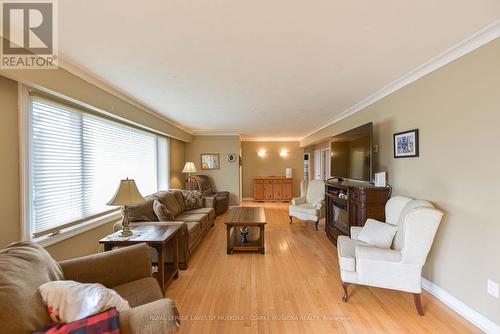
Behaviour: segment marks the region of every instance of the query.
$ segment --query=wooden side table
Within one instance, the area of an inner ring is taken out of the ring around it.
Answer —
[[[165,288],[172,279],[177,278],[179,274],[178,257],[178,239],[181,229],[181,225],[163,226],[145,225],[143,226],[134,226],[130,228],[134,234],[132,237],[120,237],[118,231],[100,240],[99,243],[104,245],[105,251],[109,251],[115,247],[120,247],[132,245],[140,243],[146,243],[157,251],[158,255],[158,272],[156,277],[164,294]],[[165,265],[166,254],[169,250],[172,255],[172,264]]]

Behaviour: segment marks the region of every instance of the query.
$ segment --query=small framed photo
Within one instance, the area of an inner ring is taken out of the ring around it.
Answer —
[[[201,169],[204,170],[213,170],[220,169],[220,154],[218,153],[202,153],[201,156]]]
[[[408,131],[397,133],[393,135],[394,158],[400,158],[419,157],[419,136],[418,129],[414,129]]]

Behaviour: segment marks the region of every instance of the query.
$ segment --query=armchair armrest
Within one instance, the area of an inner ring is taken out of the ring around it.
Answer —
[[[304,204],[306,202],[306,198],[304,197],[296,197],[292,199],[291,204],[294,205]]]
[[[314,207],[319,210],[323,207],[325,206],[325,200],[320,200],[322,201],[319,201],[313,204]]]
[[[402,253],[399,251],[391,249],[387,249],[368,246],[356,246],[355,252],[356,256],[356,264],[363,260],[368,261],[389,262],[396,263],[401,262],[402,258]]]
[[[359,233],[361,232],[362,228],[363,227],[357,226],[351,226],[350,231],[350,238],[356,240],[358,240]]]
[[[180,325],[179,313],[173,300],[166,298],[151,303],[145,304],[120,313],[119,319],[120,329],[121,333],[129,334],[130,333],[172,333],[177,331]]]
[[[84,283],[99,283],[109,288],[140,279],[152,276],[151,260],[149,248],[146,244],[140,244],[117,249],[107,252],[96,254],[59,262],[64,274],[65,280],[72,280]]]

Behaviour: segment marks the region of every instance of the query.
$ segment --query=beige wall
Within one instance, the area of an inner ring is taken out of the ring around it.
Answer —
[[[0,210],[1,214],[0,225],[0,248],[12,242],[19,240],[20,236],[19,213],[19,167],[18,163],[19,159],[18,130],[18,83],[1,76],[0,76],[0,151],[1,162],[0,167],[0,174],[2,178],[2,184],[0,187]]]
[[[243,198],[253,198],[253,178],[257,176],[285,176],[285,169],[291,166],[293,175],[293,192],[294,196],[300,196],[300,183],[303,178],[303,156],[304,150],[299,146],[299,142],[262,142],[248,141],[242,143],[242,172]],[[289,152],[286,157],[282,157],[278,154],[283,148]],[[267,152],[266,156],[262,158],[256,154],[261,149]]]
[[[487,278],[500,283],[500,220],[496,208],[500,201],[500,157],[499,153],[500,109],[500,39],[497,40],[430,74],[357,113],[330,126],[305,139],[303,145],[340,133],[370,121],[374,121],[374,142],[380,146],[374,171],[388,171],[389,182],[393,185],[395,195],[406,195],[430,200],[445,212],[446,216],[440,227],[433,247],[424,270],[424,276],[448,292],[493,321],[500,325],[500,302],[486,293]],[[420,132],[420,158],[393,159],[392,138],[393,133],[418,128]]]
[[[182,173],[185,161],[185,143],[181,141],[171,138],[170,141],[170,188],[182,189],[184,188],[186,175]]]
[[[194,136],[192,143],[185,143],[185,160],[194,162],[199,174],[204,174],[209,176],[218,191],[230,191],[230,205],[239,205],[240,201],[240,170],[238,162],[227,162],[227,153],[234,153],[239,154],[241,147],[240,136]],[[220,169],[216,170],[201,170],[201,153],[220,153]]]

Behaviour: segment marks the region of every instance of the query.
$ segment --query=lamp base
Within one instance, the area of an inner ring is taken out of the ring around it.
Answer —
[[[122,230],[120,234],[119,235],[119,236],[124,237],[126,237],[133,236],[133,232],[129,230],[128,231],[126,230]]]

